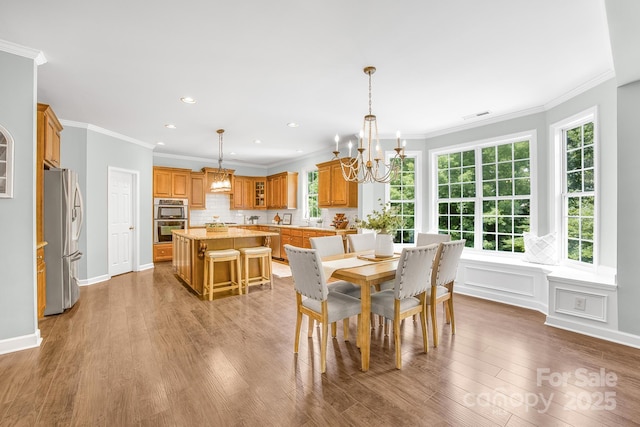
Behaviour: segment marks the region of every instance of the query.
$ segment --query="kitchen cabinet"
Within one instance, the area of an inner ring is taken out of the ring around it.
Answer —
[[[153,261],[155,262],[168,261],[172,260],[173,256],[172,243],[162,243],[158,244],[153,244]]]
[[[46,305],[46,263],[44,260],[44,245],[47,243],[43,243],[42,246],[37,249],[36,253],[37,279],[37,317],[40,318],[44,317],[44,313]]]
[[[174,270],[179,277],[183,279],[186,283],[191,284],[192,282],[192,273],[191,268],[192,264],[191,257],[192,255],[191,240],[179,235],[174,234],[172,243],[173,247],[173,252],[175,255],[173,258],[173,266]]]
[[[317,164],[318,170],[318,206],[321,208],[332,208],[336,207],[355,208],[358,204],[358,183],[347,181],[343,178],[340,160],[333,160],[333,161]]]
[[[153,167],[153,191],[154,197],[185,198],[189,198],[190,181],[191,171],[188,169],[180,169],[160,167]]]
[[[233,181],[233,193],[230,198],[230,209],[253,209],[253,178],[244,176],[234,176]]]
[[[267,209],[266,188],[266,177],[253,177],[253,209]]]
[[[63,128],[55,114],[49,105],[45,104],[37,104],[37,111],[38,133],[38,144],[42,144],[43,150],[43,158],[44,164],[49,168],[56,168],[60,167],[60,133]]]
[[[53,110],[48,104],[37,104],[37,132],[36,163],[35,167],[36,173],[35,191],[36,195],[36,238],[37,248],[36,253],[37,279],[37,318],[43,317],[46,304],[46,264],[44,260],[44,248],[46,244],[44,237],[44,170],[54,167],[60,167],[60,133],[63,128]]]
[[[267,209],[293,209],[297,208],[297,198],[298,176],[298,172],[284,172],[273,175],[267,177],[266,182]]]
[[[206,176],[204,172],[191,172],[190,177],[190,186],[189,209],[206,209],[206,195],[205,190],[206,180]]]
[[[230,209],[246,209],[250,210],[257,209],[266,209],[267,205],[266,192],[266,177],[261,177],[235,176],[233,180],[233,193],[230,199]]]
[[[281,231],[280,246],[281,244],[280,252],[281,258],[285,260],[289,260],[288,259],[284,246],[287,244],[292,244],[291,241],[291,229],[289,228],[282,228]]]

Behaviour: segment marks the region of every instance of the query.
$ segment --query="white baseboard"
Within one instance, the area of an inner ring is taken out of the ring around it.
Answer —
[[[601,328],[583,323],[551,316],[547,316],[545,324],[546,325],[570,331],[616,343],[636,348],[640,348],[640,336],[630,334],[616,330]]]
[[[95,284],[103,282],[108,280],[111,279],[111,275],[105,274],[107,275],[103,275],[87,279],[82,280],[78,280],[78,285],[81,286],[86,286]]]
[[[0,354],[4,354],[18,351],[36,347],[40,346],[42,339],[40,335],[40,330],[36,328],[36,331],[32,334],[11,338],[3,340],[0,340]]]
[[[154,263],[150,263],[148,264],[139,265],[137,271],[143,271],[155,268]]]

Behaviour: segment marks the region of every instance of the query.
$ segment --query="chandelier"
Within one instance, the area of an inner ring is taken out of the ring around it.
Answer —
[[[231,192],[231,178],[230,174],[226,169],[222,168],[223,152],[223,137],[224,129],[219,129],[215,132],[217,132],[219,136],[219,147],[218,168],[212,172],[213,178],[210,188],[211,192]]]
[[[380,146],[376,116],[372,114],[372,103],[371,76],[377,69],[372,66],[366,66],[363,71],[368,75],[369,87],[369,113],[364,116],[363,125],[359,135],[359,143],[356,158],[351,157],[352,142],[349,140],[349,158],[339,158],[339,138],[336,134],[336,148],[333,159],[340,159],[343,176],[346,181],[362,183],[389,183],[401,170],[403,161],[405,157],[404,150],[405,141],[401,147],[400,140],[400,132],[396,133],[397,145],[394,149],[396,153],[389,163],[385,164]],[[375,153],[372,149],[372,144],[375,139]]]

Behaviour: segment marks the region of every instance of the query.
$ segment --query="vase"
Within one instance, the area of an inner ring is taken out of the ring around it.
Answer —
[[[394,253],[393,236],[389,234],[379,233],[376,236],[376,243],[374,253],[376,257],[391,257]]]

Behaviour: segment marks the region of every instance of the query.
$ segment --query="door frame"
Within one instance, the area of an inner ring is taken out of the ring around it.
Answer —
[[[116,172],[128,174],[132,177],[131,214],[134,228],[131,242],[132,244],[132,271],[139,271],[139,261],[140,235],[139,231],[140,227],[140,220],[139,216],[140,208],[139,192],[140,175],[140,171],[110,166],[108,168],[108,184],[107,193],[108,195],[112,184],[112,173]],[[110,257],[111,252],[110,239],[107,237],[107,251],[109,271],[109,276],[112,277]],[[109,233],[109,229],[111,222],[111,217],[109,202],[109,197],[107,197],[107,210],[108,214],[107,223],[107,236]]]

